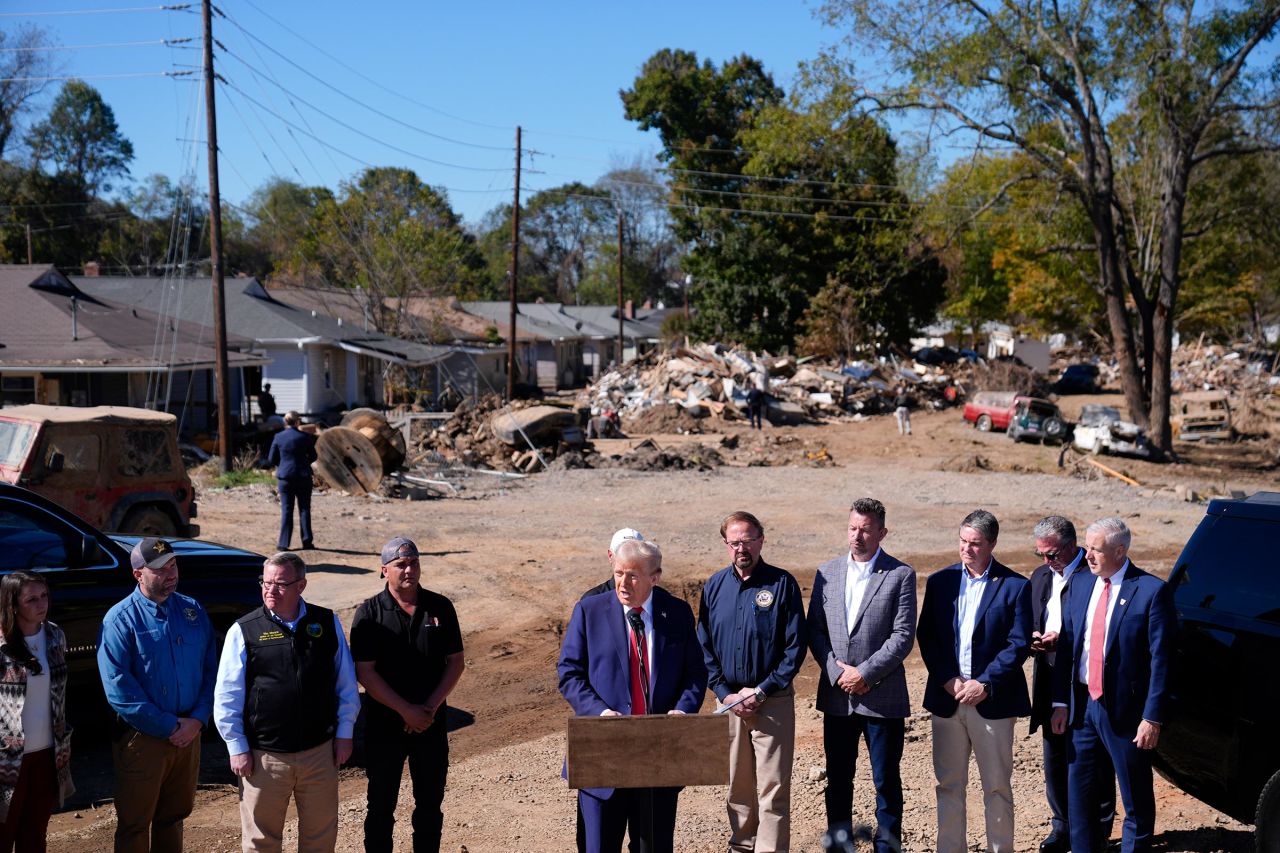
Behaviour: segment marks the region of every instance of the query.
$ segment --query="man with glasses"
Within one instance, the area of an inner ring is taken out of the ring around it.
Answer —
[[[183,822],[192,810],[199,771],[200,736],[212,708],[217,652],[212,624],[199,602],[176,591],[179,576],[178,561],[169,542],[148,536],[137,543],[131,552],[131,566],[138,588],[109,610],[102,624],[97,657],[106,698],[118,716],[112,746],[115,770],[117,825],[114,850],[144,853],[179,853],[183,848]]]
[[[420,556],[415,542],[399,536],[386,543],[381,550],[381,576],[385,581],[384,589],[358,606],[352,625],[352,650],[357,676],[368,697],[365,743],[367,774],[367,814],[364,827],[366,851],[392,851],[392,835],[403,770],[407,757],[414,801],[412,819],[414,852],[439,850],[443,822],[442,805],[447,777],[449,756],[446,700],[464,672],[463,644],[456,612],[448,598],[421,586]]]
[[[287,806],[292,795],[297,809],[299,850],[334,850],[337,836],[338,769],[351,755],[353,730],[359,710],[359,697],[353,664],[340,621],[331,610],[304,602],[302,596],[307,584],[305,562],[295,553],[281,552],[266,559],[260,583],[264,605],[238,620],[228,631],[219,665],[214,700],[214,721],[228,748],[232,772],[239,778],[242,848],[246,851],[281,851]]]
[[[1080,577],[1089,578],[1088,566],[1084,562],[1085,551],[1077,544],[1076,529],[1070,520],[1056,515],[1041,519],[1033,529],[1035,556],[1043,562],[1031,575],[1033,626],[1031,650],[1034,659],[1030,734],[1041,729],[1046,796],[1051,812],[1051,833],[1038,845],[1041,853],[1066,853],[1070,850],[1068,798],[1068,735],[1053,733],[1050,723],[1053,710],[1052,688],[1057,657],[1057,641],[1062,625],[1063,609],[1071,583]],[[1101,837],[1110,837],[1115,811],[1115,788],[1114,784],[1100,787],[1099,809]]]
[[[790,850],[790,784],[794,752],[795,719],[793,682],[806,650],[805,616],[799,586],[790,573],[762,561],[761,553],[765,540],[763,526],[753,514],[739,511],[725,518],[719,530],[731,563],[713,575],[703,587],[698,618],[698,633],[711,687],[719,702],[718,712],[731,712],[730,781],[727,806],[730,828],[729,850],[768,853]]]

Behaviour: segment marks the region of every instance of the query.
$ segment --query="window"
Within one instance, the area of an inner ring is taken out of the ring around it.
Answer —
[[[1193,552],[1180,564],[1185,570],[1175,594],[1179,605],[1280,624],[1280,581],[1274,560],[1275,543],[1280,540],[1280,523],[1226,516],[1217,518],[1212,527],[1197,533]]]
[[[0,421],[0,464],[11,466],[21,465],[26,456],[28,446],[35,434],[36,430],[34,425],[27,423],[12,421]]]
[[[5,406],[14,406],[35,403],[35,376],[9,376],[0,377],[0,398]]]
[[[133,429],[125,431],[123,444],[118,461],[118,470],[120,474],[131,477],[164,474],[173,471],[173,464],[166,432],[159,429]]]
[[[101,441],[97,435],[52,433],[45,443],[46,447],[42,460],[46,466],[53,453],[60,453],[63,457],[63,471],[95,472],[99,469]]]
[[[68,554],[63,532],[42,527],[28,511],[36,512],[28,507],[0,505],[0,572],[49,568],[65,569],[68,565]],[[43,521],[52,522],[55,520],[45,517]]]

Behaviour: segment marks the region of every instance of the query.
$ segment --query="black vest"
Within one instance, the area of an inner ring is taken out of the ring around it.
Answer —
[[[244,722],[246,734],[251,747],[273,752],[293,753],[313,748],[334,737],[337,723],[336,671],[334,661],[338,646],[333,612],[327,609],[308,604],[305,616],[297,623],[295,632],[269,616],[265,606],[237,620],[246,646]]]

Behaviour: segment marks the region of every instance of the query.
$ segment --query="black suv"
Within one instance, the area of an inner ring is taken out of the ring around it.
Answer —
[[[49,583],[51,601],[49,617],[66,632],[69,650],[69,711],[82,723],[105,706],[96,660],[99,629],[107,610],[137,587],[130,565],[129,552],[140,536],[106,535],[67,510],[25,488],[0,483],[0,575],[19,570],[39,571]],[[262,603],[256,578],[262,573],[263,555],[198,540],[171,540],[179,562],[179,590],[203,604],[220,637],[237,618]]]
[[[1171,677],[1171,714],[1156,750],[1156,766],[1167,779],[1206,803],[1240,821],[1256,824],[1256,850],[1280,852],[1280,732],[1275,725],[1280,706],[1280,570],[1276,557],[1280,544],[1280,492],[1260,492],[1244,500],[1214,500],[1184,549],[1170,577],[1179,624]]]

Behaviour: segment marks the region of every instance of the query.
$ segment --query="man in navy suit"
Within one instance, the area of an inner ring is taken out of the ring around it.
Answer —
[[[1097,800],[1100,786],[1110,785],[1110,769],[1113,765],[1125,811],[1122,838],[1123,853],[1152,850],[1155,816],[1151,757],[1168,714],[1167,678],[1176,628],[1176,614],[1165,583],[1135,566],[1127,559],[1132,535],[1123,520],[1111,516],[1094,522],[1085,532],[1086,558],[1093,581],[1072,584],[1058,644],[1058,665],[1055,669],[1053,731],[1060,734],[1070,729],[1068,796],[1072,853],[1089,853],[1105,849],[1106,840],[1098,830]]]
[[[582,598],[576,605],[565,635],[558,667],[560,691],[578,716],[696,713],[701,705],[708,680],[690,606],[656,586],[661,574],[661,552],[653,542],[626,539],[614,554],[615,593]],[[614,789],[581,789],[578,794],[589,853],[619,853],[625,831],[641,839],[647,852],[672,853],[678,788]]]
[[[1033,529],[1035,553],[1043,562],[1031,575],[1033,626],[1031,649],[1033,662],[1032,708],[1029,733],[1041,730],[1046,799],[1051,810],[1051,833],[1039,844],[1040,853],[1067,853],[1070,849],[1068,825],[1068,734],[1053,734],[1051,727],[1053,676],[1058,659],[1057,646],[1069,589],[1077,581],[1092,583],[1083,548],[1079,547],[1075,525],[1063,516],[1052,515],[1040,520]],[[1110,836],[1115,810],[1115,787],[1113,782],[1099,785],[1099,830],[1104,838]],[[1111,782],[1111,774],[1100,767],[1100,773]]]
[[[286,428],[274,436],[267,458],[267,466],[275,466],[281,507],[281,523],[277,546],[282,551],[289,550],[292,533],[294,504],[297,503],[303,549],[311,549],[313,545],[310,508],[313,487],[311,465],[317,458],[315,449],[316,437],[300,430],[300,414],[291,410],[284,417]]]
[[[923,706],[932,713],[933,764],[937,781],[937,853],[963,853],[968,850],[965,802],[970,752],[976,757],[983,790],[987,845],[989,853],[1007,853],[1014,850],[1013,804],[1011,783],[1014,719],[1030,714],[1030,700],[1022,666],[1029,652],[1031,628],[1031,598],[1028,580],[993,559],[1000,524],[991,513],[979,508],[964,518],[959,531],[960,562],[932,574],[928,579],[916,638],[928,673]]]
[[[916,571],[882,550],[880,546],[887,533],[884,504],[871,498],[860,498],[851,505],[847,531],[849,551],[819,566],[808,611],[809,646],[822,672],[817,691],[817,708],[824,713],[823,731],[827,773],[826,807],[828,828],[851,827],[853,783],[859,738],[866,738],[876,796],[877,827],[874,846],[876,853],[900,852],[903,797],[900,769],[905,737],[905,718],[911,714],[904,663],[914,644],[916,613]]]

